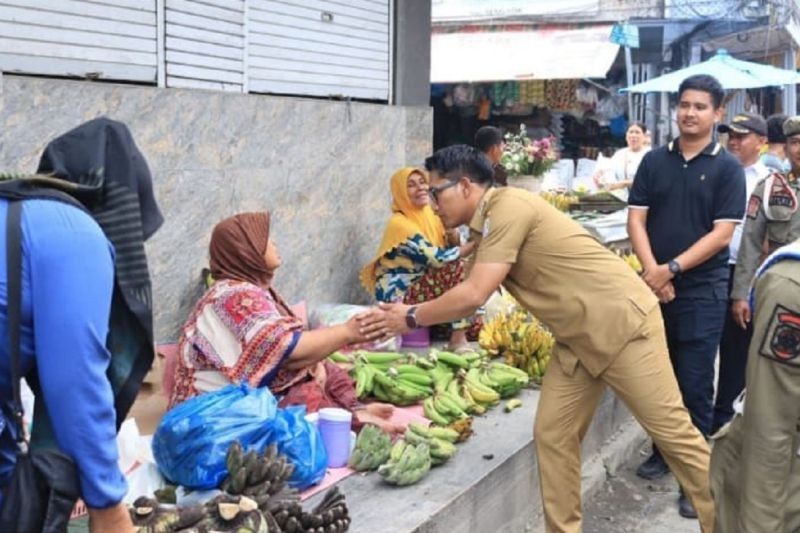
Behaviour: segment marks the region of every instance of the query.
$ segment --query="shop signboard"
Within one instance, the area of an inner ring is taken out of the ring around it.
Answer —
[[[432,22],[457,21],[473,21],[485,19],[533,16],[580,14],[585,15],[599,12],[600,0],[491,0],[432,0]]]
[[[610,37],[610,42],[629,48],[637,48],[640,46],[638,26],[632,25],[625,23],[620,24],[618,23],[613,26]]]

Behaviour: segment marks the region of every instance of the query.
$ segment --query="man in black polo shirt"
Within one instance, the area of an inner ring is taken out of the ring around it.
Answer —
[[[660,299],[670,355],[685,404],[696,427],[707,437],[710,431],[713,415],[714,383],[714,363],[726,313],[728,275],[728,246],[736,226],[742,220],[746,201],[744,172],[740,163],[711,138],[715,125],[721,118],[724,92],[717,79],[706,75],[688,77],[680,86],[677,116],[680,137],[667,146],[653,150],[645,156],[636,174],[629,199],[628,232],[635,252],[644,267],[643,279]],[[654,479],[666,474],[669,470],[655,446],[652,455],[636,472],[643,478]],[[690,503],[681,491],[679,510],[683,517],[696,516]]]

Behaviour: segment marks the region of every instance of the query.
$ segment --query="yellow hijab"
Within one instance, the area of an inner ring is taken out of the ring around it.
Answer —
[[[395,172],[391,179],[392,205],[392,215],[389,220],[376,256],[362,270],[360,274],[360,280],[363,286],[370,292],[374,292],[376,281],[375,270],[378,263],[384,255],[415,235],[421,234],[435,246],[443,247],[445,243],[445,230],[440,218],[436,215],[429,205],[419,208],[412,203],[408,195],[407,186],[409,177],[414,173],[425,174],[422,170],[412,167],[405,167]]]

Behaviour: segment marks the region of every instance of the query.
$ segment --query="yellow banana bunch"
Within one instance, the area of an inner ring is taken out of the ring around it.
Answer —
[[[621,253],[619,254],[623,261],[630,266],[636,273],[640,273],[644,270],[639,259],[634,253]]]
[[[570,206],[571,205],[576,203],[579,201],[578,197],[572,194],[552,191],[543,191],[539,193],[543,199],[561,211],[568,211]]]
[[[539,383],[544,373],[555,342],[551,333],[533,316],[516,303],[511,296],[507,294],[503,297],[509,301],[508,312],[499,314],[485,324],[479,336],[479,342],[482,348],[493,355],[503,355],[506,364],[526,371],[535,383]]]

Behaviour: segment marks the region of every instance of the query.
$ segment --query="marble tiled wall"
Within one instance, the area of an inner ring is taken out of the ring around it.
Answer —
[[[303,299],[313,304],[325,302],[368,302],[368,294],[358,285],[358,270],[375,253],[389,210],[388,178],[399,166],[420,164],[431,148],[432,120],[429,108],[392,106],[257,95],[236,95],[210,91],[166,89],[4,75],[0,95],[0,171],[34,171],[46,142],[94,116],[105,115],[128,124],[153,173],[158,200],[167,221],[146,246],[154,285],[157,338],[161,341],[175,340],[180,325],[200,293],[199,271],[207,262],[207,243],[215,222],[236,212],[269,209],[272,213],[273,235],[283,255],[283,263],[274,284],[292,302]]]

